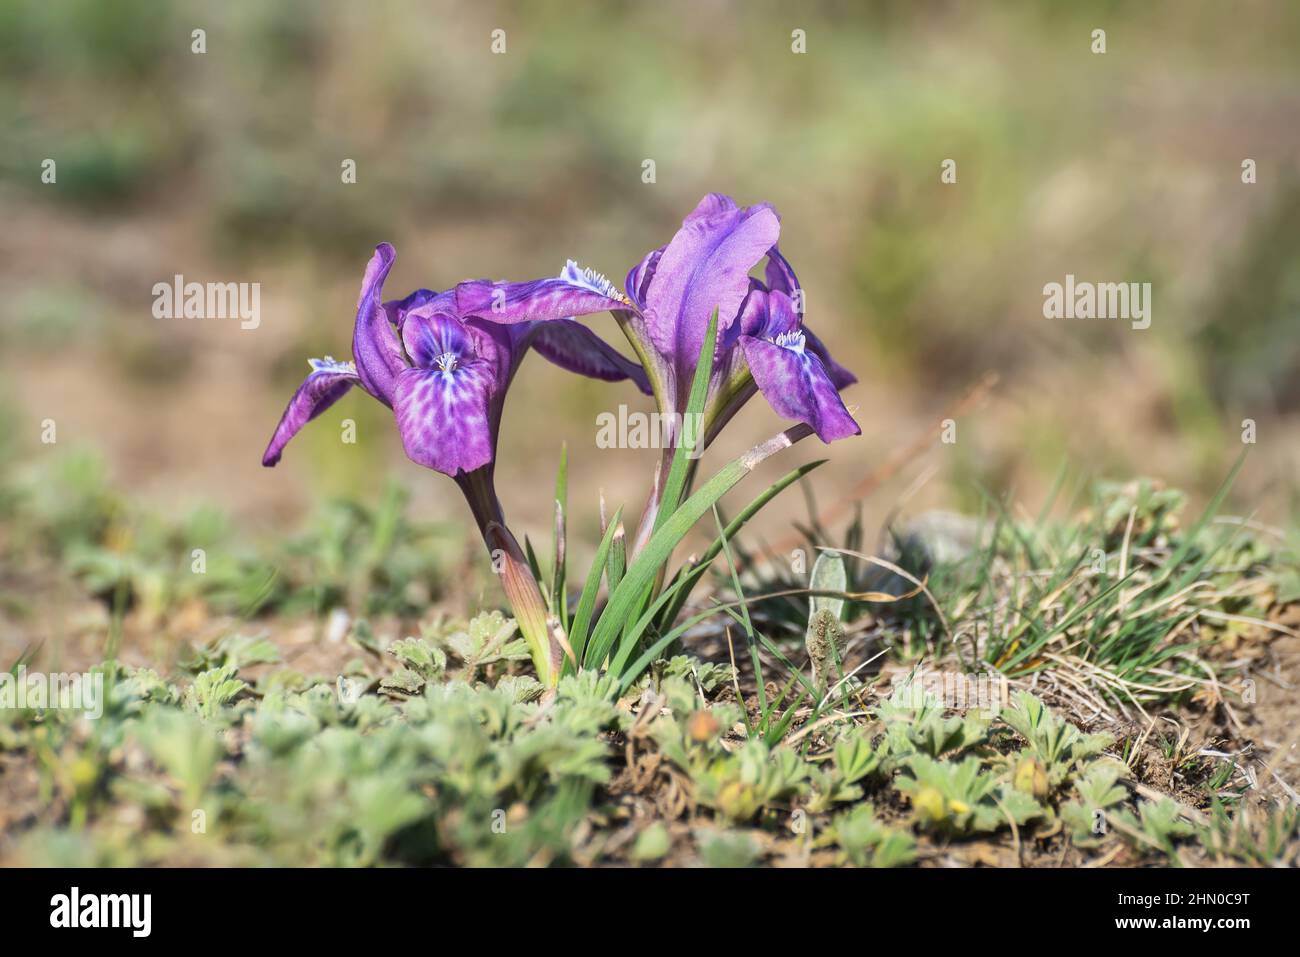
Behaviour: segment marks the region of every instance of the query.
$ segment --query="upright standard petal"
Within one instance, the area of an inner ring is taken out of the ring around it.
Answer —
[[[411,313],[403,324],[402,337],[405,348],[415,366],[427,369],[439,368],[445,371],[452,371],[458,365],[462,365],[479,356],[469,331],[459,319],[448,315],[435,313],[430,315]]]
[[[455,298],[453,292],[437,292],[426,289],[420,289],[399,300],[391,300],[384,303],[383,307],[389,321],[397,330],[400,337],[408,315],[431,314],[440,313],[455,314]]]
[[[597,379],[608,381],[632,380],[644,394],[653,394],[645,372],[640,365],[628,359],[611,347],[585,326],[575,320],[564,319],[555,322],[541,323],[534,327],[531,344],[536,351],[548,360],[566,370]]]
[[[455,290],[457,314],[463,317],[474,316],[500,323],[510,324],[531,321],[550,321],[623,308],[630,304],[627,297],[603,276],[570,260],[558,277],[515,283],[478,280],[459,283]]]
[[[381,301],[383,284],[395,260],[395,252],[392,246],[382,242],[377,248],[367,267],[358,303],[353,343],[353,354],[360,382],[367,391],[387,405],[393,406],[392,395],[396,377],[406,366],[398,340]]]
[[[491,410],[492,377],[488,361],[471,358],[448,369],[408,368],[398,375],[394,392],[394,408],[403,446],[409,458],[418,464],[454,477],[461,472],[470,472],[491,462],[494,454],[494,440]]]
[[[639,310],[645,310],[645,297],[648,285],[652,279],[658,264],[667,246],[665,246],[651,252],[629,272],[625,280],[625,290],[630,301]]]
[[[360,380],[352,363],[336,361],[328,357],[309,360],[312,370],[291,399],[264,453],[262,464],[267,467],[274,467],[280,459],[285,446],[306,423],[326,410]]]
[[[718,309],[720,334],[732,324],[750,288],[749,272],[775,244],[779,234],[779,221],[772,207],[765,204],[739,209],[727,198],[711,193],[689,215],[658,261],[646,290],[645,305],[646,331],[656,348],[684,368],[698,357],[713,309]]]
[[[769,289],[785,293],[793,298],[796,290],[801,288],[791,265],[780,252],[778,247],[774,245],[768,252],[768,261],[765,268],[765,279]]]

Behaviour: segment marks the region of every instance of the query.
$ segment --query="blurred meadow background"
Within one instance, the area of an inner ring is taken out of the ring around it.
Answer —
[[[382,518],[403,493],[429,540],[411,543],[403,595],[464,605],[464,593],[422,595],[407,586],[457,567],[475,543],[455,487],[405,460],[389,412],[357,390],[307,428],[274,471],[261,468],[260,454],[310,356],[348,356],[357,289],[375,243],[397,247],[388,296],[476,277],[526,279],[555,274],[572,257],[617,281],[710,190],[774,204],[782,216],[782,247],[808,291],[808,321],[861,381],[847,392],[864,435],[836,445],[812,486],[828,506],[893,459],[902,462],[862,503],[870,529],[899,508],[976,510],[986,494],[1036,512],[1058,475],[1124,480],[1145,475],[1206,499],[1242,451],[1242,419],[1256,420],[1258,440],[1230,498],[1233,511],[1275,524],[1294,524],[1300,392],[1300,6],[1293,2],[1009,3],[491,3],[0,1],[0,455],[5,473],[42,494],[11,499],[8,536],[21,518],[56,539],[73,499],[111,496],[190,523],[178,534],[133,524],[130,535],[244,543],[305,536],[332,541],[338,594],[349,593],[349,565],[383,536],[349,537],[347,501]],[[532,356],[523,366],[507,405],[497,477],[509,516],[536,539],[546,537],[560,444],[568,443],[573,550],[589,554],[596,540],[598,495],[638,513],[656,454],[595,448],[597,413],[650,404],[628,387],[575,378]],[[1043,286],[1070,274],[1084,281],[1153,283],[1152,325],[1044,319]],[[151,288],[178,273],[188,281],[261,283],[261,322],[154,319]],[[31,609],[52,595],[11,567],[6,581],[5,652],[44,630]],[[716,463],[777,431],[778,418],[757,398],[726,431],[707,461]],[[759,534],[779,539],[806,510],[795,491],[759,519]],[[821,453],[814,440],[766,465],[767,480]],[[932,431],[958,407],[956,443],[941,444]],[[623,349],[611,317],[590,324]],[[357,420],[357,444],[340,441],[343,419]],[[943,160],[957,161],[957,183],[940,183]],[[962,398],[993,373],[998,381],[962,407]],[[41,182],[44,159],[57,161],[57,183]],[[1245,158],[1257,163],[1258,183],[1241,182]],[[1106,54],[1090,52],[1096,28],[1106,30]],[[494,29],[506,31],[506,53],[491,53]],[[341,163],[356,161],[356,183],[341,182]],[[806,31],[806,53],[791,52],[794,29]],[[41,443],[45,420],[57,423],[57,443]],[[192,31],[202,28],[207,52],[191,53]],[[655,160],[655,183],[642,182],[644,160]]]

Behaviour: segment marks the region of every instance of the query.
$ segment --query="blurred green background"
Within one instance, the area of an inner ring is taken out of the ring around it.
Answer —
[[[43,2],[0,1],[0,382],[9,457],[30,462],[54,451],[39,442],[44,419],[57,422],[58,448],[95,448],[127,491],[165,506],[207,501],[263,529],[292,528],[323,498],[343,494],[373,499],[390,474],[410,486],[419,515],[460,518],[454,487],[404,460],[388,411],[357,391],[307,429],[273,472],[259,467],[261,451],[310,356],[347,356],[359,280],[373,245],[386,239],[399,251],[388,294],[475,277],[526,279],[556,273],[569,256],[618,280],[710,190],[774,204],[783,216],[782,246],[808,290],[808,320],[862,381],[847,393],[865,434],[835,447],[816,487],[828,503],[931,428],[990,370],[1001,378],[986,400],[959,418],[956,444],[934,444],[865,503],[880,518],[920,479],[929,479],[907,504],[971,507],[984,487],[1035,504],[1061,466],[1112,479],[1147,474],[1204,496],[1241,451],[1241,419],[1258,422],[1258,442],[1236,492],[1251,510],[1278,522],[1293,508],[1300,388],[1300,4],[1290,2],[1008,3],[649,3]],[[508,403],[499,476],[509,515],[534,534],[546,529],[559,444],[569,444],[574,530],[591,535],[598,491],[635,512],[643,500],[653,453],[597,450],[595,416],[622,403],[647,408],[629,388],[576,379],[533,357],[524,365]],[[1153,325],[1043,319],[1043,285],[1069,273],[1082,280],[1153,283]],[[150,288],[180,272],[188,281],[261,282],[261,327],[242,331],[234,320],[155,320]],[[719,441],[718,459],[774,432],[777,418],[757,399]],[[340,442],[340,422],[357,419],[358,444]],[[957,184],[940,183],[941,162],[956,160]],[[1256,160],[1258,183],[1241,183],[1243,159]],[[41,183],[44,159],[57,160],[57,183]],[[357,162],[356,184],[340,181],[343,160]],[[206,53],[191,52],[193,29],[206,30]],[[623,347],[609,316],[592,324]],[[1090,52],[1096,28],[1106,30],[1106,54]],[[791,52],[793,30],[806,31],[806,53]],[[505,30],[506,53],[490,51],[494,29]],[[656,182],[642,182],[643,160],[655,160]]]

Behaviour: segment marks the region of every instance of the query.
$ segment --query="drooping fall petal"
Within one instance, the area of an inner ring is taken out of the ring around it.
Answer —
[[[806,348],[820,359],[828,374],[830,379],[837,389],[841,390],[857,382],[857,377],[833,358],[824,344],[805,324],[802,328],[806,341]]]
[[[468,472],[486,465],[493,460],[492,375],[487,361],[470,357],[464,362],[449,360],[446,368],[408,368],[398,375],[394,391],[394,409],[403,446],[409,458],[416,463],[454,477],[461,471]]]
[[[360,380],[352,363],[340,362],[327,358],[310,360],[312,371],[296,391],[287,406],[264,453],[262,464],[268,467],[274,467],[280,459],[284,448],[303,426],[329,408],[353,386],[359,384]]]
[[[554,322],[538,324],[533,330],[532,347],[545,358],[564,369],[589,377],[607,381],[632,380],[643,393],[652,394],[650,384],[642,367],[628,359],[607,344],[588,328],[577,321],[565,319]]]
[[[801,316],[807,311],[802,289],[791,265],[775,246],[769,251],[765,272],[767,287],[774,292],[782,292],[791,298],[797,311]],[[856,376],[833,359],[823,343],[807,326],[802,325],[807,347],[821,360],[831,380],[839,390],[857,382]]]
[[[739,344],[755,383],[774,410],[786,418],[808,423],[825,443],[861,432],[849,413],[838,395],[838,388],[818,354],[809,347],[808,333],[802,328],[791,298],[782,291],[769,291],[765,297],[767,312],[755,334],[743,335]]]

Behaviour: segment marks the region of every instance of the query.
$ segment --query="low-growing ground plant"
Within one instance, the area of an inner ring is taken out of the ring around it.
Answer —
[[[500,631],[500,616],[488,615],[457,632],[403,641],[391,675],[410,668],[424,677],[418,692],[363,675],[364,692],[351,695],[324,676],[259,694],[245,673],[228,663],[170,681],[147,669],[107,665],[110,693],[98,722],[66,710],[7,712],[0,736],[5,755],[29,755],[35,777],[23,824],[8,829],[0,854],[7,862],[78,864],[593,864],[600,863],[741,865],[782,857],[816,863],[885,867],[927,862],[987,842],[1097,858],[1121,848],[1137,858],[1275,863],[1295,858],[1300,821],[1292,810],[1233,815],[1216,800],[1202,820],[1169,797],[1148,801],[1126,784],[1124,763],[1028,693],[991,719],[950,715],[931,699],[910,710],[913,693],[873,701],[862,716],[837,718],[806,750],[795,733],[774,745],[746,735],[727,670],[683,655],[622,698],[615,678],[587,671],[564,677],[544,702],[537,683],[514,671],[488,685],[460,666],[465,633]],[[646,801],[658,810],[648,821],[635,810]]]

